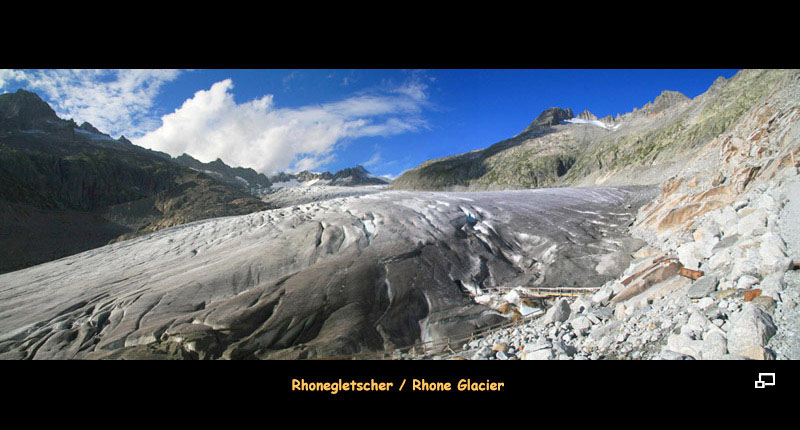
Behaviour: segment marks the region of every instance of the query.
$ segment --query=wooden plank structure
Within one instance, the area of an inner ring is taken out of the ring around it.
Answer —
[[[584,288],[580,287],[561,287],[555,288],[542,287],[538,288],[533,288],[522,290],[530,294],[534,298],[557,297],[576,297],[586,295],[593,294],[601,288],[599,287]]]
[[[541,298],[548,297],[559,296],[574,297],[584,295],[593,294],[601,288],[599,287],[495,287],[493,288],[487,288],[480,290],[481,295],[491,293],[498,293],[516,291],[522,294],[521,297]],[[472,289],[466,289],[474,296],[476,296]]]

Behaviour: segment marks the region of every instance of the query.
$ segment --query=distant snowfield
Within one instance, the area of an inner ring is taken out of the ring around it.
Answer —
[[[461,334],[503,320],[504,316],[471,300],[464,289],[523,285],[594,286],[618,275],[636,244],[623,230],[637,209],[620,210],[639,190],[621,187],[458,193],[390,191],[377,187],[299,187],[283,189],[285,201],[307,197],[301,193],[340,188],[360,193],[245,215],[194,222],[0,276],[0,358],[96,358],[141,352],[141,348],[166,348],[174,341],[186,351],[202,351],[212,358],[309,358],[380,349]]]
[[[574,119],[565,120],[564,123],[577,124],[587,124],[591,125],[608,130],[615,130],[619,128],[620,124],[614,125],[610,125],[598,120],[586,120],[578,118],[572,118]]]
[[[331,181],[322,179],[318,179],[302,183],[295,181],[298,185],[282,186],[276,187],[277,191],[262,196],[262,200],[270,204],[274,207],[283,207],[333,199],[342,197],[366,195],[380,192],[388,187],[384,185],[360,186],[357,187],[337,186],[324,185]]]
[[[103,140],[115,142],[115,139],[112,138],[108,136],[84,130],[78,128],[74,128],[75,132],[83,135],[88,137],[93,140]]]

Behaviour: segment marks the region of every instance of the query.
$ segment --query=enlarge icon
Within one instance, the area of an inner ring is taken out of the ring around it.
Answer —
[[[758,380],[755,381],[755,388],[764,388],[767,386],[775,386],[775,373],[759,373]]]

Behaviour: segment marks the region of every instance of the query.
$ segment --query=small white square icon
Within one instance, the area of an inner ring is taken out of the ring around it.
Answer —
[[[775,373],[759,373],[758,380],[755,381],[755,388],[764,388],[767,386],[775,386]]]

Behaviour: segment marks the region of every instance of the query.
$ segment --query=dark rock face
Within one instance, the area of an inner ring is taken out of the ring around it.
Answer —
[[[557,125],[566,120],[574,118],[574,114],[570,108],[565,109],[556,107],[551,107],[541,113],[523,132],[526,132],[551,126]]]
[[[51,107],[34,93],[20,89],[16,93],[0,94],[0,130],[5,129],[12,129],[26,130],[35,129],[45,124],[47,120],[59,122],[61,121]]]
[[[247,190],[253,188],[268,188],[271,184],[270,180],[263,174],[257,172],[251,168],[231,167],[218,158],[218,159],[209,163],[203,163],[187,154],[182,154],[174,159],[175,162],[183,166],[207,173],[219,181],[229,185]]]
[[[335,176],[329,172],[325,172],[319,173],[311,172],[306,170],[299,173],[294,177],[301,182],[306,182],[319,179],[326,180],[332,180]]]
[[[98,134],[102,134],[100,131],[91,124],[87,122],[82,123],[78,128],[85,131],[92,133]]]
[[[676,105],[690,100],[688,97],[679,92],[675,91],[665,90],[651,102],[650,102],[643,107],[640,112],[644,112],[653,114],[662,112]]]
[[[123,135],[121,135],[118,140],[121,143],[128,145],[132,145],[134,144]],[[167,153],[163,155],[167,155],[167,157],[169,157]]]
[[[357,165],[356,167],[343,169],[337,172],[332,176],[331,185],[357,186],[360,185],[381,185],[389,183],[385,180],[371,175],[363,166]]]
[[[357,165],[356,167],[343,169],[333,174],[327,171],[319,173],[307,171],[303,171],[296,174],[282,172],[270,178],[273,183],[284,182],[295,180],[299,182],[307,182],[315,180],[324,180],[329,181],[326,185],[341,186],[383,185],[388,184],[388,181],[370,174],[363,166]]]
[[[274,175],[268,178],[273,183],[283,182],[287,182],[297,178],[297,176],[289,173],[284,172],[280,172],[280,173]]]
[[[692,299],[697,299],[702,298],[710,294],[715,291],[718,283],[718,281],[716,277],[712,275],[707,275],[700,278],[695,282],[691,286],[688,291],[688,297]]]

